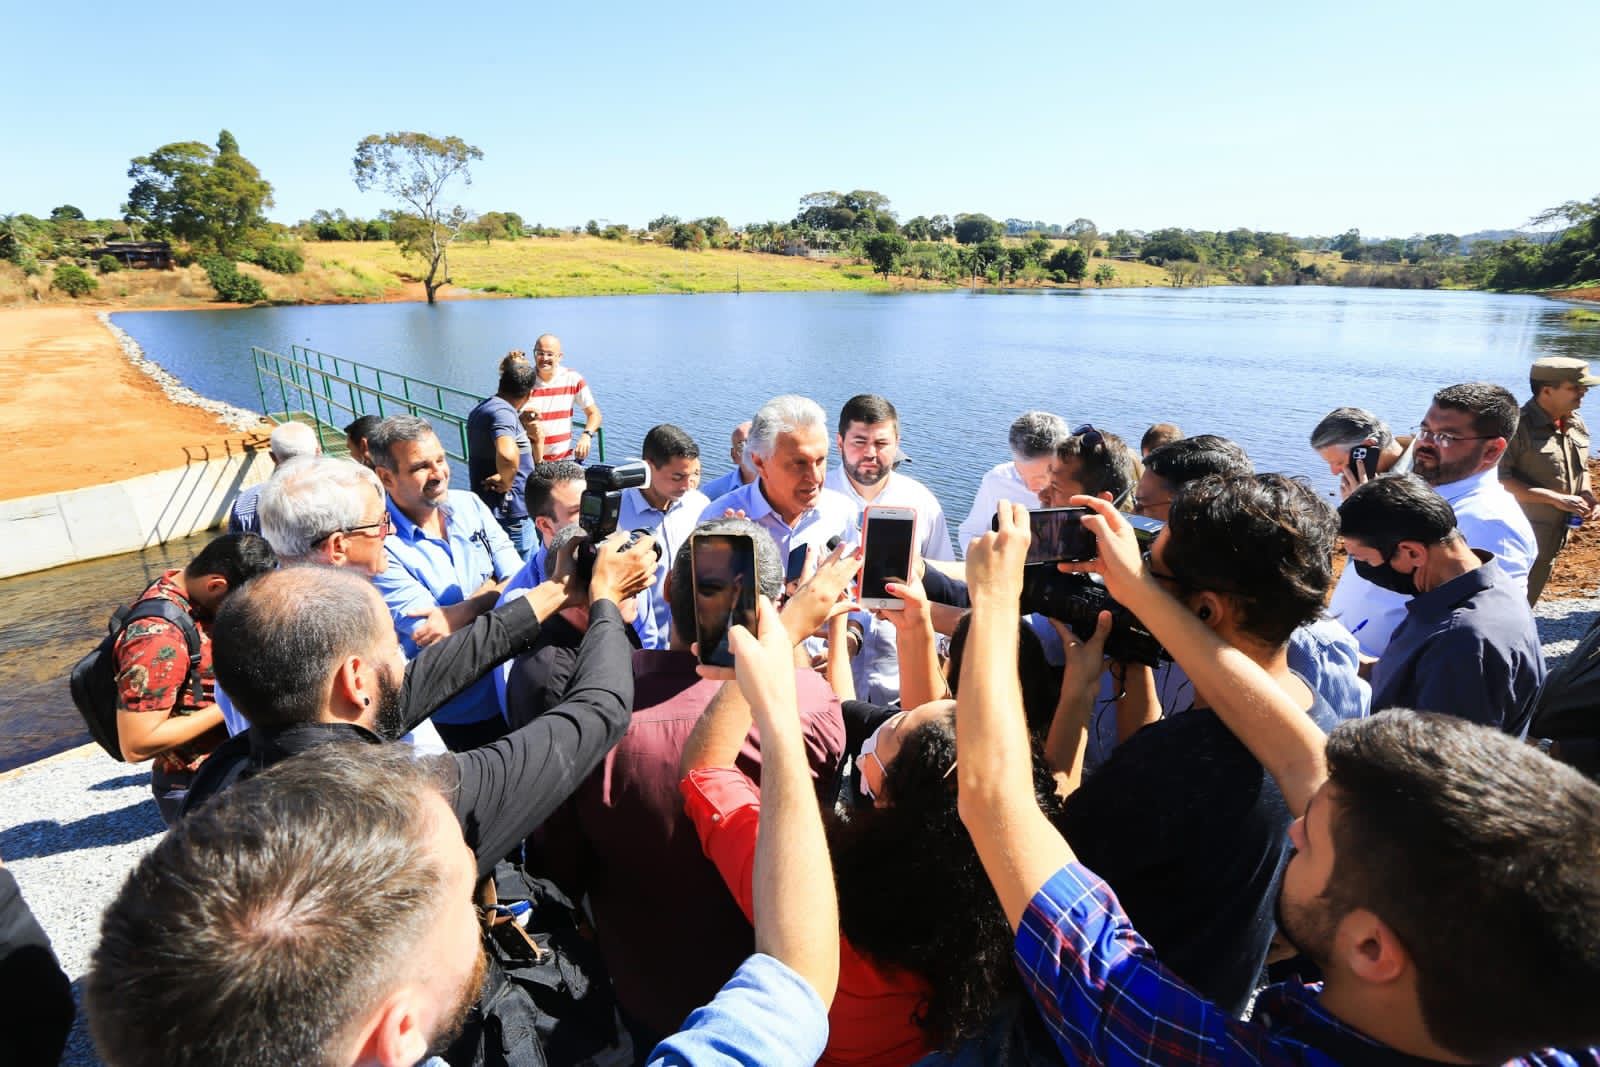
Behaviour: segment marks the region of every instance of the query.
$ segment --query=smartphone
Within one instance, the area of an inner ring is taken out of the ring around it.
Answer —
[[[1158,537],[1160,532],[1167,525],[1164,521],[1137,515],[1126,514],[1122,517],[1133,529],[1137,540],[1142,548],[1148,549]]]
[[[888,594],[885,587],[888,582],[904,583],[909,581],[913,558],[916,523],[915,509],[887,506],[869,506],[865,510],[862,528],[863,552],[859,602],[864,609],[903,610],[903,601]]]
[[[798,582],[802,579],[809,549],[808,545],[802,544],[795,547],[789,554],[787,561],[785,575],[785,584],[789,585]]]
[[[1082,519],[1091,512],[1086,508],[1076,507],[1035,509],[1029,512],[1031,539],[1025,564],[1030,565],[1091,560],[1097,557],[1098,547],[1095,536],[1082,526]],[[998,515],[992,520],[991,529],[998,529]]]
[[[754,633],[757,625],[757,586],[754,542],[748,534],[697,534],[691,536],[691,562],[695,612],[695,628],[700,663],[731,668],[734,662],[727,635],[733,625],[743,625]]]
[[[1366,477],[1369,480],[1377,476],[1380,451],[1376,446],[1363,443],[1351,448],[1349,454],[1349,465],[1351,469],[1364,468]]]

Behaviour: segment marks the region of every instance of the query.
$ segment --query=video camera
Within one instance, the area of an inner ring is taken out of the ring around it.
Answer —
[[[1038,613],[1066,624],[1081,641],[1093,636],[1100,611],[1110,611],[1113,626],[1106,642],[1105,655],[1118,661],[1143,664],[1153,668],[1173,658],[1128,609],[1113,599],[1098,576],[1086,574],[1063,574],[1051,565],[1026,567],[1020,607],[1023,613]],[[1133,527],[1140,544],[1148,550],[1165,524],[1159,521],[1138,516],[1123,516]]]
[[[600,542],[617,530],[621,511],[623,490],[630,488],[647,488],[650,482],[650,467],[642,459],[613,465],[597,464],[585,467],[586,486],[581,496],[578,522],[588,538],[576,547],[575,563],[579,577],[586,583],[591,577]],[[618,547],[618,551],[627,551],[642,537],[652,537],[650,531],[634,530],[626,543]],[[657,542],[654,547],[659,560],[662,550]]]

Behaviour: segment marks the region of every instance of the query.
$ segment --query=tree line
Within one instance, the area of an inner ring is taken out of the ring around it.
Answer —
[[[721,215],[686,219],[663,213],[639,228],[594,220],[565,230],[527,222],[517,211],[474,212],[455,199],[485,153],[458,138],[406,132],[369,135],[354,150],[351,174],[358,191],[382,191],[394,204],[368,220],[325,208],[289,227],[266,219],[274,190],[225,129],[214,143],[174,142],[131,160],[127,176],[133,181],[120,218],[91,220],[73,205],[60,205],[44,219],[25,214],[0,215],[0,257],[32,275],[54,260],[57,288],[93,291],[92,267],[104,274],[120,268],[116,258],[93,253],[97,242],[119,238],[167,240],[179,263],[200,262],[222,299],[250,302],[266,298],[258,282],[235,267],[241,260],[284,274],[303,269],[303,241],[391,241],[422,264],[422,279],[429,301],[449,279],[449,248],[458,241],[494,241],[584,233],[605,239],[657,243],[678,249],[844,256],[867,262],[880,274],[946,282],[1111,284],[1119,261],[1162,266],[1173,285],[1199,284],[1219,276],[1244,285],[1323,283],[1334,279],[1304,253],[1333,252],[1348,266],[1336,273],[1343,284],[1431,287],[1446,284],[1503,289],[1556,287],[1600,278],[1600,197],[1558,205],[1530,221],[1534,227],[1560,225],[1541,241],[1517,232],[1501,240],[1476,240],[1446,233],[1369,240],[1355,228],[1328,238],[1235,228],[1226,232],[1180,228],[1103,231],[1088,217],[1061,224],[971,212],[899,218],[888,196],[876,190],[818,191],[802,195],[792,218],[734,226]]]

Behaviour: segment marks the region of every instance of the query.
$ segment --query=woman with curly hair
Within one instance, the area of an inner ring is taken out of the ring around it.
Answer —
[[[863,778],[874,802],[827,821],[830,850],[838,889],[841,930],[840,984],[829,1014],[830,1036],[821,1064],[904,1065],[984,1032],[1021,987],[1011,956],[1012,935],[956,808],[954,702],[941,699],[891,717],[863,747]],[[734,766],[749,717],[723,705],[708,712],[685,751],[681,789],[704,849],[747,914],[751,913],[755,827],[760,805],[759,788]],[[1042,807],[1054,810],[1053,784],[1041,766],[1036,783]]]

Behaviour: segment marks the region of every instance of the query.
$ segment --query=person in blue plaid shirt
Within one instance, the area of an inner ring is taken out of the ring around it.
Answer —
[[[1088,565],[1173,654],[1220,717],[1272,774],[1297,819],[1278,901],[1281,931],[1326,976],[1322,983],[1285,982],[1263,990],[1247,1023],[1200,997],[1162,967],[1102,880],[1082,865],[1037,806],[1017,672],[991,668],[1014,658],[1029,519],[1022,507],[1001,505],[998,530],[976,540],[966,556],[972,613],[957,712],[959,809],[1016,935],[1015,957],[1044,1022],[1068,1062],[1134,1064],[1532,1063],[1600,1064],[1600,991],[1600,785],[1497,731],[1450,717],[1396,710],[1343,724],[1327,739],[1263,668],[1218,637],[1210,622],[1157,584],[1164,543],[1158,538],[1147,566],[1127,521],[1101,500],[1078,497],[1069,502],[1095,510],[1083,523],[1099,540],[1099,559]]]

